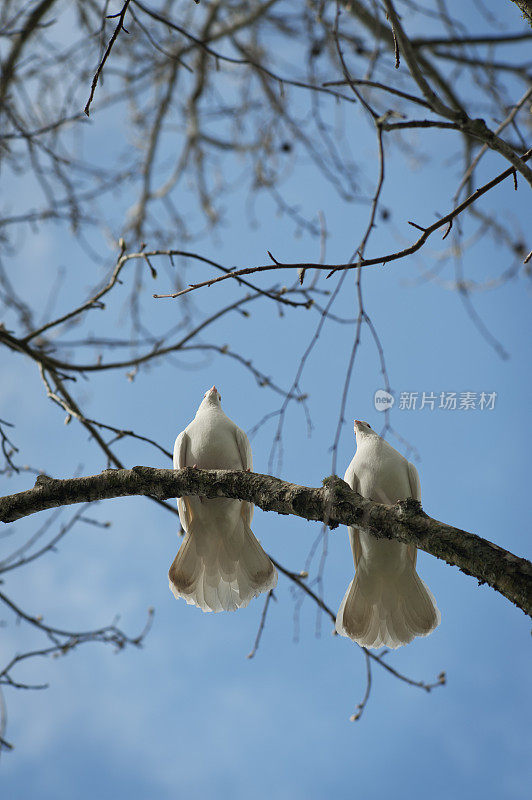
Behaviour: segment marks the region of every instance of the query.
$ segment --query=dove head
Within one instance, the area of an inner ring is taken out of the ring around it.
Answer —
[[[366,436],[371,435],[375,435],[375,432],[367,422],[358,420],[354,420],[354,430],[357,441]]]
[[[215,385],[204,394],[204,398],[202,402],[202,405],[206,404],[212,406],[220,407],[221,400],[221,396]]]

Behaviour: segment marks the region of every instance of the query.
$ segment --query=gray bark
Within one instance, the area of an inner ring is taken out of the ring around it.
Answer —
[[[532,0],[512,0],[519,8],[523,14],[523,18],[532,26]]]
[[[481,583],[486,583],[532,617],[532,563],[476,535],[447,525],[428,516],[416,500],[403,500],[390,507],[363,498],[336,476],[327,477],[320,488],[311,488],[289,483],[272,476],[229,470],[204,470],[189,468],[174,470],[137,466],[130,469],[106,470],[98,475],[69,479],[55,479],[39,475],[33,489],[0,498],[0,522],[8,523],[47,509],[83,502],[135,495],[151,496],[161,500],[179,496],[194,495],[210,498],[222,496],[249,501],[264,510],[324,522],[334,529],[340,524],[355,525],[379,538],[394,539],[411,544],[475,577]]]

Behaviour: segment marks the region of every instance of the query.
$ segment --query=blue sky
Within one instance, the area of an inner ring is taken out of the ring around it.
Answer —
[[[2,756],[3,795],[14,800],[74,798],[217,798],[223,793],[236,798],[382,798],[525,798],[530,780],[530,620],[494,591],[424,553],[418,555],[419,572],[436,597],[443,621],[435,633],[387,656],[391,665],[414,679],[430,681],[445,670],[448,683],[430,693],[405,685],[375,666],[370,700],[360,721],[348,721],[365,690],[365,661],[357,645],[333,635],[327,617],[316,636],[316,608],[305,600],[296,629],[294,589],[281,575],[258,652],[248,660],[264,604],[260,598],[236,614],[209,615],[175,600],[168,588],[167,571],[179,544],[176,518],[142,497],[99,502],[87,514],[112,526],[77,525],[56,551],[6,577],[5,590],[30,613],[41,613],[50,624],[81,629],[110,623],[117,614],[128,634],[141,630],[149,606],[155,609],[154,623],[142,649],[119,652],[91,643],[62,658],[30,662],[20,667],[19,678],[51,684],[44,692],[6,692],[12,753]],[[444,265],[441,283],[415,281],[451,243],[436,234],[416,257],[363,273],[365,307],[380,334],[393,392],[497,392],[494,410],[391,410],[391,425],[417,449],[424,509],[431,515],[530,558],[528,429],[531,389],[528,361],[530,282],[523,274],[494,290],[474,292],[475,309],[511,357],[503,361],[477,331],[456,293],[445,286],[454,276],[451,260]],[[175,437],[193,417],[205,390],[216,383],[225,412],[247,431],[282,401],[229,358],[201,359],[189,354],[138,373],[133,383],[121,374],[99,374],[76,386],[76,396],[94,418],[135,430],[171,448]],[[47,401],[35,366],[5,351],[1,359],[0,417],[11,422],[20,460],[57,477],[97,473],[106,466],[83,430]],[[327,323],[302,377],[314,429],[309,437],[301,404],[288,406],[281,478],[316,487],[331,470],[331,452],[355,325]],[[248,319],[235,313],[212,325],[203,341],[229,345],[287,389],[320,317],[315,310],[293,310],[281,317],[272,302],[253,302]],[[39,302],[61,264],[68,275],[56,299],[55,314],[71,308],[111,267],[116,253],[99,230],[90,241],[105,260],[97,267],[64,226],[50,226],[30,235],[9,268],[30,302]],[[228,198],[223,226],[193,247],[227,265],[266,264],[268,248],[282,261],[318,260],[319,244],[259,196],[255,207],[260,226],[247,225],[247,192],[243,189]],[[393,212],[389,224],[380,221],[370,241],[368,257],[402,246],[416,236],[406,221],[428,224],[451,207],[461,162],[417,166],[391,149],[382,204]],[[310,216],[322,209],[328,225],[327,261],[348,260],[367,223],[367,207],[343,203],[327,183],[296,156],[283,186],[284,197]],[[376,350],[366,327],[353,374],[337,460],[342,475],[354,452],[351,419],[362,418],[378,429],[383,419],[373,406],[374,391],[383,387]],[[289,569],[301,570],[320,526],[255,510],[253,530],[270,553]],[[354,572],[345,528],[330,533],[324,577],[324,598],[335,611]],[[127,335],[128,278],[110,300],[105,312],[94,310],[83,327],[68,334]],[[487,237],[463,256],[466,275],[481,282],[498,275],[509,265],[507,252]],[[152,300],[151,293],[172,290],[167,270],[161,267],[156,281],[145,282],[141,309],[154,330],[163,330],[178,319],[177,300]],[[515,193],[511,181],[498,186],[482,206],[512,229],[515,220],[527,230],[526,188]],[[87,153],[97,154],[104,140],[120,146],[127,137],[119,117],[95,112],[85,132]],[[372,187],[375,143],[370,127],[358,112],[346,120],[347,140],[366,165],[365,182]],[[170,466],[161,452],[127,439],[116,450],[126,465]],[[199,319],[239,295],[228,282],[191,298]],[[276,421],[265,424],[252,439],[255,472],[266,472]],[[36,641],[11,619],[2,630],[2,661]],[[354,277],[349,275],[335,308],[336,314],[356,318]],[[29,202],[30,180],[7,175],[12,210]],[[130,197],[108,204],[110,232],[118,238]],[[33,478],[24,473],[2,482],[3,494],[29,488]],[[485,181],[507,166],[489,153],[480,172]],[[31,534],[46,514],[13,524],[16,538]],[[437,153],[455,133],[430,133],[431,148]],[[211,276],[203,267],[189,264],[186,280]],[[0,540],[1,554],[12,549],[13,536]],[[77,509],[67,507],[59,520],[66,522]]]

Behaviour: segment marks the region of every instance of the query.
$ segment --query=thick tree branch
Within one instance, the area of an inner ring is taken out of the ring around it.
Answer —
[[[212,498],[222,496],[249,501],[266,511],[295,515],[310,520],[326,522],[332,529],[340,524],[355,525],[379,538],[394,539],[411,544],[488,584],[532,617],[532,564],[484,539],[431,518],[423,512],[420,504],[413,500],[403,500],[390,507],[366,499],[351,490],[345,482],[335,476],[325,479],[322,488],[310,488],[286,482],[271,476],[237,471],[192,469],[172,470],[138,466],[131,469],[106,470],[95,476],[59,480],[40,475],[32,489],[0,499],[0,521],[8,523],[40,511],[59,506],[123,496],[140,495],[153,497],[162,500],[177,496],[196,495]]]
[[[54,4],[57,0],[41,0],[28,17],[22,29],[15,38],[7,58],[1,66],[0,81],[0,108],[3,106],[9,86],[14,77],[17,63],[24,47],[38,27],[42,18]]]
[[[400,48],[405,58],[411,75],[434,112],[458,124],[463,133],[482,141],[490,148],[502,154],[525,179],[532,185],[532,170],[524,164],[522,160],[509,144],[490,130],[483,119],[472,119],[462,110],[457,110],[447,105],[432,88],[424,73],[417,54],[404,30],[394,7],[392,0],[384,0],[387,14],[392,26],[394,37]]]
[[[527,20],[532,27],[532,0],[512,0],[519,8],[523,14],[523,18]]]

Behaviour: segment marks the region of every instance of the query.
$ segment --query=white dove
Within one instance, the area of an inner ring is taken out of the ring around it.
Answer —
[[[383,646],[394,649],[410,642],[417,636],[426,636],[439,625],[441,617],[432,594],[415,571],[417,548],[397,541],[381,540],[355,527],[348,527],[349,534],[356,570],[356,574],[349,586],[338,611],[336,622],[337,633],[355,640],[361,646],[375,648]],[[354,427],[357,445],[356,453],[345,474],[344,480],[363,497],[388,505],[405,498],[421,499],[419,476],[415,467],[374,431],[368,423],[355,420]]]
[[[220,497],[212,499],[193,496],[177,498],[179,515],[185,534],[184,540],[169,570],[169,586],[175,597],[181,597],[207,612],[233,611],[246,606],[252,598],[275,587],[277,583],[277,571],[250,528],[254,505],[244,501]],[[225,469],[252,470],[252,454],[248,437],[221,409],[221,396],[214,385],[204,396],[194,419],[176,439],[173,460],[174,470],[189,466],[205,469]]]

